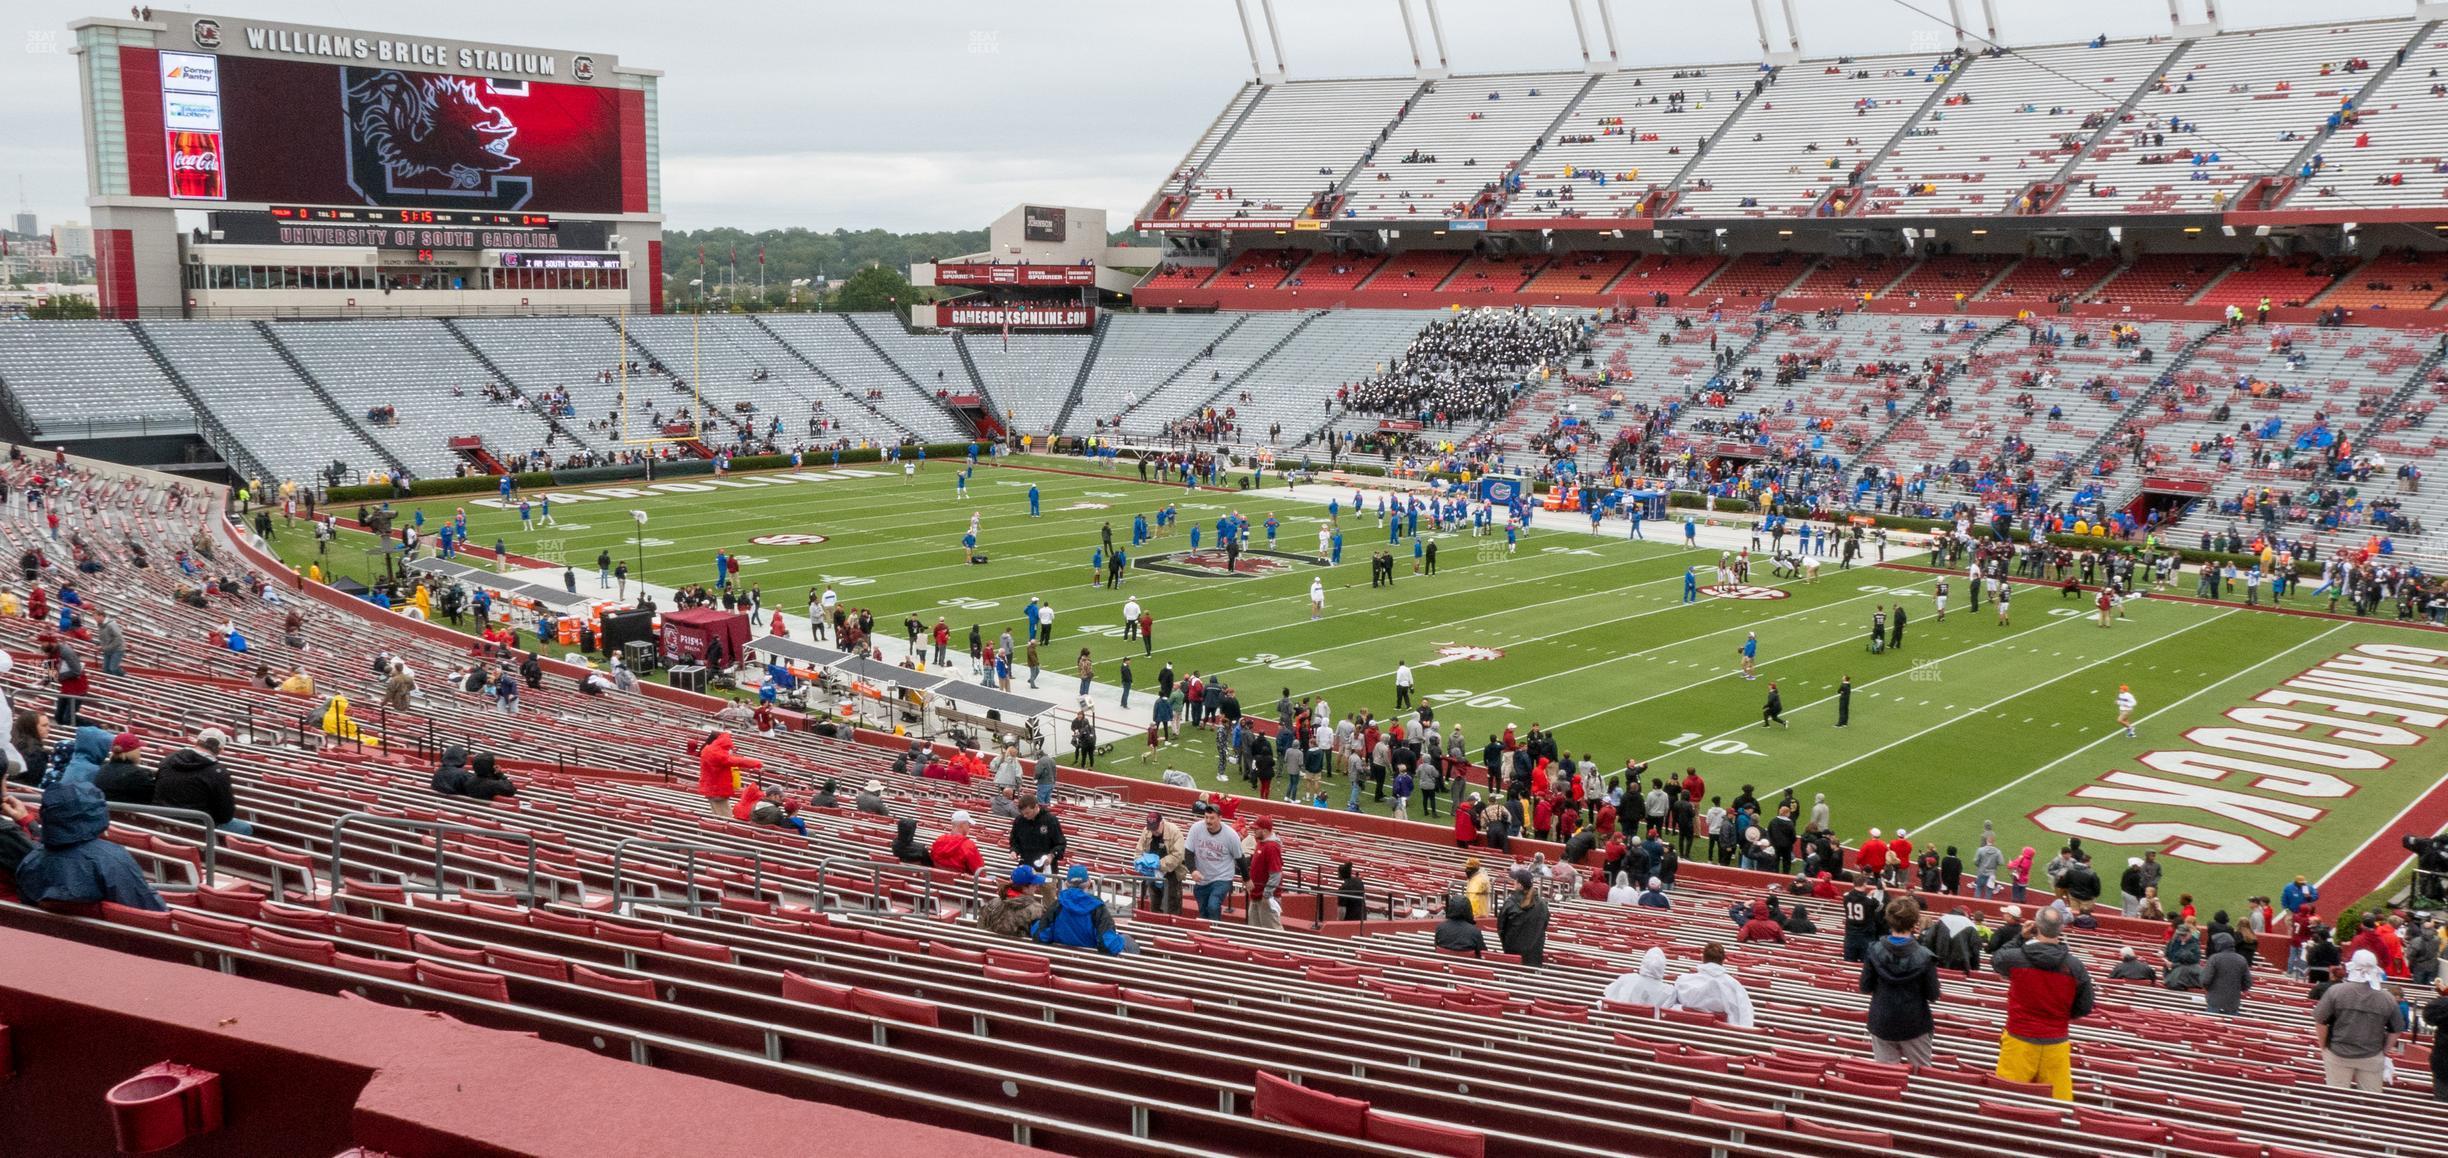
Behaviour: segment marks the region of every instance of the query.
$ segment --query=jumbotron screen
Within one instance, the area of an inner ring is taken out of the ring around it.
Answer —
[[[381,65],[327,64],[230,55],[164,51],[159,55],[171,197],[182,200],[534,211],[556,213],[616,213],[622,209],[622,140],[618,90],[607,87],[425,72]]]

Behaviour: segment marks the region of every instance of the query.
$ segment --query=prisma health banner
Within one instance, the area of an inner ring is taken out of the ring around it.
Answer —
[[[622,147],[617,89],[453,75],[388,67],[311,63],[209,54],[163,53],[165,113],[185,105],[186,122],[167,114],[173,197],[247,202],[583,213],[618,213],[622,202]],[[198,75],[211,75],[215,91],[206,95],[170,85]],[[216,127],[200,127],[207,102]],[[216,180],[181,177],[208,169]]]

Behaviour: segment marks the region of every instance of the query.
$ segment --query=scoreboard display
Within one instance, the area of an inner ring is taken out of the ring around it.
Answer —
[[[443,210],[274,206],[265,212],[276,221],[395,226],[449,226],[496,229],[552,229],[555,220],[547,214],[471,212]]]
[[[198,205],[352,206],[395,211],[433,211],[435,219],[359,217],[352,224],[516,226],[511,220],[442,219],[452,213],[600,215],[647,211],[649,115],[646,92],[623,83],[584,54],[489,49],[255,24],[229,18],[177,16],[171,39],[158,47],[118,46],[130,192]]]

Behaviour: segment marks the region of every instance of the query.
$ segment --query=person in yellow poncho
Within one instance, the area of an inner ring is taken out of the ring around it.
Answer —
[[[376,745],[380,742],[378,738],[364,733],[349,717],[349,701],[345,695],[334,695],[327,705],[322,722],[322,731],[326,734],[342,740],[352,740],[368,745]]]
[[[1473,920],[1487,915],[1490,908],[1491,884],[1478,859],[1474,857],[1467,860],[1464,866],[1465,876],[1464,895],[1470,906]]]
[[[410,601],[417,611],[420,618],[432,620],[432,602],[428,587],[421,582],[415,587]]]
[[[319,584],[324,582],[325,577],[318,563],[308,565],[307,576],[312,582]]]

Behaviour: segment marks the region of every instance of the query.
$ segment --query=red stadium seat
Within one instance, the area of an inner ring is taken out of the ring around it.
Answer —
[[[108,922],[146,928],[163,933],[171,932],[171,912],[136,908],[106,901],[100,904],[100,916]]]
[[[1882,1149],[1891,1149],[1895,1146],[1894,1136],[1887,1131],[1871,1130],[1839,1126],[1798,1116],[1790,1118],[1793,1131],[1801,1135],[1841,1141]]]
[[[581,986],[651,1000],[659,999],[652,982],[642,978],[615,977],[574,963],[570,968],[570,981]]]
[[[405,925],[338,914],[332,917],[335,933],[347,939],[377,946],[405,951],[413,948],[413,934]]]
[[[1365,1136],[1369,1103],[1310,1090],[1262,1071],[1256,1074],[1251,1114],[1258,1119],[1302,1127],[1333,1135],[1356,1138]]]
[[[509,1000],[507,979],[500,974],[421,960],[415,964],[415,978],[421,984],[507,1004]]]
[[[795,971],[786,969],[781,974],[781,993],[784,998],[843,1010],[854,1010],[850,998],[852,987],[811,980]]]
[[[250,948],[249,926],[242,923],[184,910],[174,910],[170,915],[169,923],[171,932],[235,948]]]
[[[1998,1118],[2038,1125],[2061,1126],[2066,1124],[2066,1112],[2050,1107],[2011,1102],[2003,1102],[1981,1099],[1975,1105],[1984,1118]]]
[[[472,964],[484,965],[486,956],[484,949],[451,945],[436,940],[421,933],[412,935],[411,948],[418,953],[443,957]]]
[[[1370,1109],[1365,1112],[1364,1137],[1370,1141],[1449,1158],[1483,1158],[1486,1152],[1486,1136],[1482,1132],[1393,1115]]]
[[[1788,1128],[1788,1116],[1780,1112],[1748,1109],[1722,1104],[1695,1096],[1689,1100],[1689,1111],[1694,1115],[1708,1121],[1747,1131],[1782,1133]]]
[[[260,928],[252,930],[253,947],[260,951],[288,958],[327,966],[333,964],[337,946],[326,940],[285,935]]]
[[[560,957],[491,945],[485,952],[485,963],[488,967],[507,972],[559,981],[568,980],[570,963]]]
[[[849,1002],[853,1009],[876,1017],[931,1027],[938,1026],[939,1009],[935,1004],[859,988],[849,990]]]
[[[412,962],[395,962],[357,956],[346,952],[336,954],[334,965],[358,975],[386,978],[395,982],[412,984],[417,982],[416,964]]]

